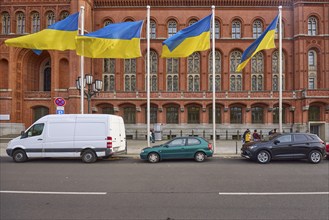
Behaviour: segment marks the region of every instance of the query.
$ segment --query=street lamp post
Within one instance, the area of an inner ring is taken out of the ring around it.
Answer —
[[[102,90],[102,81],[100,80],[95,80],[93,83],[93,76],[90,74],[86,74],[85,77],[84,81],[83,79],[84,85],[83,84],[84,89],[87,83],[87,90],[88,91],[84,90],[84,93],[87,98],[88,104],[88,112],[90,115],[91,111],[91,97],[97,94]],[[78,77],[77,81],[76,79],[76,87],[79,91],[81,88],[81,77]]]

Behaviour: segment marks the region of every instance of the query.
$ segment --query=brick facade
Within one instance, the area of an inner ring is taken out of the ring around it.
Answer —
[[[22,11],[25,15],[25,33],[31,33],[31,13],[37,11],[40,15],[41,30],[47,26],[45,13],[52,11],[57,22],[60,18],[60,14],[64,11],[71,13],[77,12],[81,5],[85,6],[85,29],[90,32],[102,28],[107,19],[115,23],[130,20],[146,20],[146,5],[151,5],[151,18],[156,24],[156,38],[151,40],[151,49],[158,55],[157,78],[157,91],[151,93],[151,105],[157,109],[156,122],[162,125],[162,135],[164,139],[169,135],[197,135],[209,138],[212,134],[212,124],[208,122],[212,103],[212,93],[209,89],[208,70],[208,58],[211,50],[200,52],[200,92],[188,92],[187,71],[187,58],[179,58],[179,90],[175,92],[167,92],[166,59],[161,59],[162,42],[168,37],[167,22],[172,19],[177,21],[177,31],[185,28],[192,19],[199,20],[211,13],[211,5],[216,5],[215,18],[220,24],[220,38],[216,40],[216,49],[221,53],[221,90],[216,93],[216,106],[220,107],[221,122],[216,125],[216,133],[222,138],[230,139],[243,132],[246,128],[262,130],[264,133],[273,128],[277,128],[278,124],[273,122],[274,108],[278,106],[278,91],[272,91],[272,57],[275,49],[267,50],[262,52],[264,58],[263,87],[262,91],[252,91],[251,79],[252,75],[251,63],[248,63],[242,73],[242,91],[230,91],[230,54],[234,51],[243,52],[253,41],[253,22],[258,19],[262,22],[265,29],[277,14],[279,5],[283,6],[283,21],[284,87],[283,96],[284,118],[283,131],[311,131],[317,133],[324,139],[329,141],[329,1],[269,0],[184,0],[180,1],[164,0],[86,0],[72,1],[64,0],[38,1],[0,0],[0,14],[8,13],[10,17],[10,33],[3,34],[3,21],[0,25],[0,99],[0,115],[9,116],[11,120],[0,120],[3,126],[10,124],[21,124],[25,127],[31,126],[35,119],[36,111],[42,107],[50,113],[56,113],[55,98],[62,97],[66,99],[65,113],[80,113],[80,94],[75,85],[75,81],[80,74],[80,58],[72,51],[45,51],[39,56],[26,49],[8,47],[3,43],[6,39],[20,36],[16,30],[17,25],[16,14]],[[115,60],[115,92],[104,91],[92,98],[91,105],[94,113],[103,113],[105,108],[111,108],[115,114],[124,116],[124,108],[131,105],[136,111],[134,124],[127,124],[127,136],[133,138],[144,138],[146,134],[145,114],[146,100],[145,82],[146,34],[145,21],[142,33],[141,46],[142,57],[136,59],[136,91],[125,93],[124,60]],[[85,58],[85,73],[91,72],[96,79],[102,79],[103,71],[103,59],[93,59]],[[309,89],[309,54],[310,49],[316,53],[315,89]],[[178,110],[178,123],[173,124],[167,123],[166,114],[169,106],[176,106]],[[241,23],[241,39],[232,39],[232,23],[237,18]],[[231,123],[231,107],[241,107],[241,124]],[[308,19],[312,16],[317,19],[317,32],[315,36],[308,36]],[[189,123],[189,106],[197,107],[199,111],[199,123]],[[254,106],[263,108],[262,123],[252,123]],[[50,91],[45,91],[44,72],[47,67],[51,69]],[[318,115],[310,121],[310,108],[313,112],[315,107]],[[83,110],[87,113],[87,100]]]

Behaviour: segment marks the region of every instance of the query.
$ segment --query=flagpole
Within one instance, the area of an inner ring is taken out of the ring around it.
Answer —
[[[80,77],[81,81],[80,88],[80,113],[83,114],[84,114],[84,56],[80,56]],[[85,10],[84,6],[82,6],[80,7],[81,17],[81,26],[80,35],[84,35],[84,10]]]
[[[282,125],[282,6],[279,6],[279,132],[281,133],[283,132]]]
[[[146,35],[147,41],[147,81],[147,110],[147,133],[146,131],[147,137],[147,146],[150,147],[150,7],[148,4],[147,9],[147,37]]]
[[[213,149],[214,155],[216,152],[216,107],[215,96],[216,92],[215,83],[215,44],[215,7],[216,6],[212,5],[212,105],[213,131]]]

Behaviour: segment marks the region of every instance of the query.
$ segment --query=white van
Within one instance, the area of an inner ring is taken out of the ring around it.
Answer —
[[[114,154],[126,153],[126,139],[124,123],[122,117],[113,115],[103,114],[59,114],[57,115],[48,115],[41,118],[31,125],[27,130],[22,132],[21,136],[10,141],[6,150],[8,155],[12,157],[15,162],[25,162],[28,158],[45,157],[77,157],[81,158],[83,162],[90,163],[96,161],[98,157],[108,158]]]

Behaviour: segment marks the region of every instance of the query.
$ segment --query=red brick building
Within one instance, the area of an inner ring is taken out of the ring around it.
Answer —
[[[80,73],[80,59],[74,51],[45,51],[39,56],[27,49],[8,47],[3,43],[6,39],[37,32],[79,10],[81,5],[85,7],[85,29],[90,32],[97,30],[110,23],[140,20],[145,20],[142,33],[141,46],[142,57],[135,59],[93,59],[85,58],[85,72],[103,81],[103,91],[92,99],[91,104],[93,113],[109,113],[123,116],[126,124],[128,138],[145,138],[146,133],[146,6],[151,5],[151,119],[152,127],[161,128],[163,138],[172,135],[197,135],[212,138],[212,126],[211,51],[196,52],[188,58],[172,59],[161,59],[162,42],[180,30],[210,14],[212,5],[216,6],[215,15],[216,81],[216,132],[220,139],[234,138],[248,128],[261,130],[265,132],[278,127],[278,49],[273,49],[259,52],[249,63],[241,73],[234,72],[244,50],[262,33],[278,13],[278,6],[283,5],[283,131],[310,131],[318,134],[324,139],[329,140],[329,0],[316,1],[286,0],[185,0],[178,1],[168,0],[48,0],[0,0],[1,29],[0,38],[0,114],[2,135],[19,131],[23,127],[27,127],[42,115],[56,113],[55,98],[62,97],[66,100],[65,113],[80,113],[80,95],[75,82]],[[88,112],[86,100],[84,111]],[[276,44],[278,48],[278,38]]]

